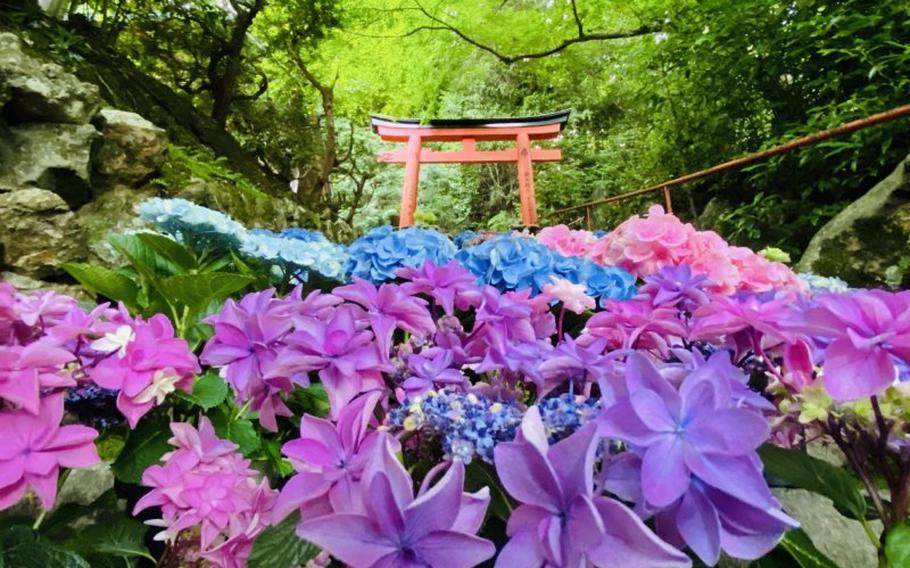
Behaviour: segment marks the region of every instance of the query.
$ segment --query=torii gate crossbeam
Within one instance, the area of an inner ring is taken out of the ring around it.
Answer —
[[[377,153],[379,162],[405,164],[405,175],[400,214],[399,227],[406,227],[413,224],[417,201],[420,163],[517,163],[522,221],[525,226],[537,225],[538,220],[533,175],[533,162],[561,160],[561,150],[532,147],[530,141],[556,138],[564,127],[570,114],[567,110],[554,113],[531,117],[483,119],[435,119],[425,122],[414,119],[396,120],[381,116],[371,116],[373,130],[384,141],[408,143],[405,149]],[[494,150],[477,150],[477,141],[515,141],[514,148]],[[423,147],[423,142],[460,142],[462,148],[451,151],[438,151]]]

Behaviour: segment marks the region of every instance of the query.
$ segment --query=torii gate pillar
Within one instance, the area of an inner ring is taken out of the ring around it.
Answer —
[[[377,153],[377,159],[382,163],[405,163],[405,174],[401,205],[399,227],[413,226],[417,203],[420,163],[515,163],[517,167],[522,221],[525,226],[535,226],[538,221],[533,175],[533,162],[538,161],[557,161],[561,159],[561,150],[532,147],[531,140],[556,139],[568,120],[569,111],[563,111],[546,115],[531,117],[495,119],[436,119],[423,123],[415,119],[395,120],[379,116],[371,116],[373,129],[384,141],[407,142],[407,149]],[[515,147],[496,150],[476,150],[476,141],[514,141]],[[423,147],[423,142],[460,142],[461,149],[453,151],[436,151]]]

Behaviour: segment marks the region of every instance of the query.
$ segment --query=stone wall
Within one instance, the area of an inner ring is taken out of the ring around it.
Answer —
[[[187,198],[223,210],[248,225],[277,228],[289,225],[311,226],[313,217],[291,199],[278,198],[245,189],[242,193],[228,181],[180,178],[177,184],[161,175],[169,161],[167,132],[139,115],[106,107],[96,86],[82,81],[57,64],[31,52],[28,45],[16,34],[0,32],[0,272],[5,280],[68,282],[62,264],[73,261],[116,261],[104,241],[109,232],[135,227],[135,204],[153,195]]]

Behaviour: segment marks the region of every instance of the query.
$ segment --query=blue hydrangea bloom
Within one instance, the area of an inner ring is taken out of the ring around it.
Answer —
[[[811,294],[824,293],[828,292],[833,293],[843,293],[849,291],[849,286],[847,282],[837,277],[830,277],[822,276],[812,273],[797,273],[798,278],[804,282],[809,287]]]
[[[287,228],[280,231],[279,235],[284,238],[298,240],[306,242],[329,242],[325,235],[319,231],[300,228]]]
[[[511,234],[498,236],[462,250],[456,255],[456,259],[477,277],[479,282],[492,285],[502,291],[529,289],[535,294],[539,293],[543,286],[552,282],[552,276],[564,278],[574,283],[586,285],[588,294],[602,301],[608,299],[627,300],[636,294],[635,277],[622,268],[601,266],[585,258],[564,256],[549,249],[535,240],[521,235]]]
[[[317,272],[327,279],[344,280],[344,265],[347,257],[343,246],[332,243],[324,237],[308,241],[284,236],[265,229],[255,229],[248,232],[241,241],[239,249],[242,254],[263,260],[281,267],[284,273],[290,274],[299,281],[306,281],[310,272]],[[306,231],[320,236],[322,233]]]
[[[483,395],[467,393],[451,388],[445,388],[406,400],[401,406],[393,408],[388,415],[386,424],[393,430],[419,431],[431,435],[437,435],[441,438],[443,452],[450,457],[457,457],[469,464],[475,456],[489,463],[493,463],[493,450],[498,443],[513,441],[524,416],[524,408],[512,402],[505,403],[495,401]],[[567,394],[545,399],[538,404],[551,444],[566,437],[597,416],[599,404],[594,400]]]
[[[454,244],[460,249],[465,247],[466,244],[479,238],[480,238],[480,233],[472,230],[463,230],[455,235],[453,239]]]
[[[567,257],[554,252],[554,274],[577,284],[584,284],[587,289],[587,293],[601,302],[611,299],[616,300],[624,300],[629,299],[637,293],[634,276],[623,268],[603,266],[581,257]]]
[[[353,242],[348,248],[348,259],[345,269],[349,276],[362,278],[376,284],[395,279],[397,269],[404,267],[419,267],[429,261],[439,265],[445,264],[453,258],[457,249],[447,236],[435,230],[417,227],[395,230],[391,226],[385,225],[373,229]]]
[[[459,263],[475,275],[480,283],[490,284],[502,291],[531,289],[533,295],[539,293],[544,285],[550,283],[554,265],[554,257],[552,251],[534,239],[519,235],[499,235],[474,246],[463,249],[455,256]]]
[[[138,210],[140,218],[176,239],[193,247],[230,248],[237,248],[246,233],[246,228],[223,213],[206,208],[178,198],[172,199],[152,198],[140,203]]]

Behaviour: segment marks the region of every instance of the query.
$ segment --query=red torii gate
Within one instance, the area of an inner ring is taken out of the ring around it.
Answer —
[[[384,141],[407,142],[407,149],[377,153],[377,159],[382,163],[405,163],[405,172],[399,226],[406,227],[413,224],[417,201],[420,163],[517,163],[522,221],[525,226],[537,225],[538,220],[533,178],[533,161],[557,161],[561,159],[561,150],[532,147],[529,140],[556,139],[568,120],[569,111],[561,111],[548,114],[530,117],[479,119],[434,119],[422,122],[418,119],[395,119],[375,115],[371,116],[372,129]],[[502,141],[515,140],[515,147],[501,150],[476,150],[476,141]],[[461,149],[453,151],[437,151],[422,147],[424,142],[455,142],[461,141]]]

